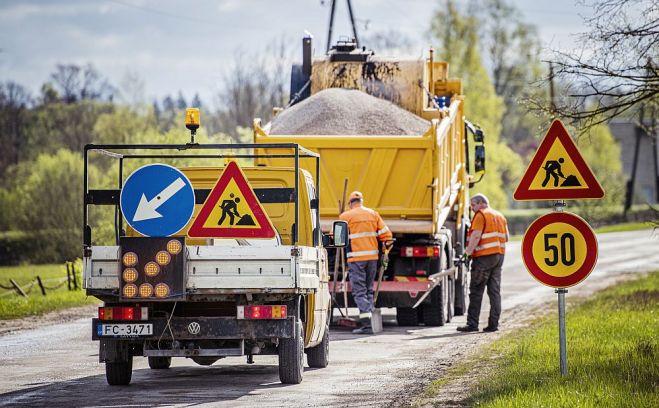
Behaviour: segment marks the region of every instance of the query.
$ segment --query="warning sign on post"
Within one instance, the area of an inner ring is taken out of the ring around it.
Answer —
[[[604,191],[574,143],[560,120],[554,120],[549,130],[542,141],[528,167],[514,194],[514,200],[548,200],[604,198]]]
[[[188,236],[196,238],[275,238],[275,231],[270,221],[240,168],[235,162],[230,162],[224,170],[188,231]]]
[[[522,257],[527,270],[540,282],[550,287],[563,288],[570,287],[582,281],[590,274],[596,263],[598,252],[598,245],[596,237],[591,227],[581,218],[574,214],[566,212],[554,212],[540,217],[531,224],[524,235],[522,243]]]

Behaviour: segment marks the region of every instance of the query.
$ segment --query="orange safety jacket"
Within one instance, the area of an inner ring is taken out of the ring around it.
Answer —
[[[482,231],[481,237],[471,257],[478,257],[488,255],[505,253],[505,243],[507,240],[507,222],[504,216],[499,212],[488,207],[478,211],[474,216],[468,234],[468,238],[473,231]]]
[[[357,206],[341,214],[340,219],[346,221],[349,227],[350,249],[347,255],[349,262],[376,260],[379,258],[378,241],[384,241],[392,239],[392,234],[379,214],[372,209],[361,206]]]

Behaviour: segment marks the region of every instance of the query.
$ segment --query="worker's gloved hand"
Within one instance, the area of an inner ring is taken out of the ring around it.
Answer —
[[[469,256],[465,253],[463,253],[455,262],[455,266],[457,266],[460,264],[466,264],[468,261]]]

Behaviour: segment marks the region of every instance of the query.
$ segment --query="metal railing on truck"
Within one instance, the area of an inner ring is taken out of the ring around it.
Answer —
[[[122,229],[119,205],[120,201],[120,194],[123,184],[124,160],[129,159],[238,159],[261,158],[294,159],[295,187],[291,194],[277,194],[276,190],[282,190],[281,188],[265,189],[255,189],[255,193],[260,200],[268,197],[268,193],[274,193],[274,201],[268,202],[291,202],[289,198],[293,197],[295,218],[291,245],[297,245],[299,237],[299,192],[300,158],[311,158],[315,160],[315,180],[316,198],[311,202],[312,210],[315,209],[316,225],[320,225],[319,203],[320,193],[319,185],[320,155],[296,143],[248,144],[205,144],[190,143],[184,144],[87,144],[84,148],[84,166],[83,175],[84,179],[83,200],[83,244],[85,256],[89,256],[92,240],[92,229],[89,223],[88,205],[115,205],[114,221],[115,241],[118,246]],[[117,189],[89,189],[89,157],[90,153],[98,153],[107,157],[118,159],[118,176]],[[259,149],[265,147],[272,149],[293,149],[292,153],[271,154],[257,153],[243,153],[239,154],[231,153],[195,154],[178,153],[170,154],[158,153],[146,154],[141,152],[131,153],[131,151],[157,151],[170,150],[188,152],[216,150],[222,150]],[[210,191],[206,189],[194,189],[195,195],[195,203],[200,205],[204,202]],[[320,241],[320,228],[313,232],[313,241],[316,246]],[[289,196],[287,201],[275,201],[284,199]]]

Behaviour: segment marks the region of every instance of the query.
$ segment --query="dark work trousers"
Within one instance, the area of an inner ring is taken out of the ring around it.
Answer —
[[[372,260],[368,261],[348,262],[349,272],[349,278],[352,288],[352,294],[355,302],[361,313],[365,313],[372,312],[374,308],[373,300],[374,294],[373,285],[377,270],[377,260]]]
[[[498,327],[499,319],[501,312],[501,297],[500,293],[502,266],[504,259],[504,254],[495,254],[472,258],[471,265],[471,276],[467,325],[471,327],[478,327],[482,301],[484,290],[486,286],[490,304],[490,310],[488,322],[488,326],[494,328]]]

